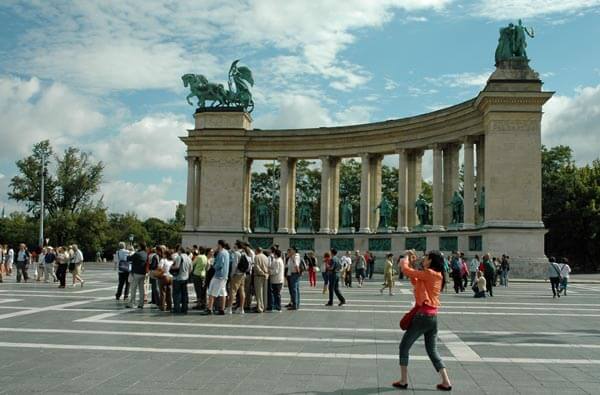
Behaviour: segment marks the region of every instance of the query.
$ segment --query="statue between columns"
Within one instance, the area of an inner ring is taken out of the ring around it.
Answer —
[[[255,228],[255,232],[271,232],[271,214],[269,206],[265,201],[259,201],[256,208],[256,217],[257,219]]]
[[[383,197],[380,203],[375,210],[379,209],[379,224],[378,229],[386,232],[390,232],[390,222],[392,211],[391,205],[385,197]]]
[[[309,202],[303,202],[299,205],[298,218],[298,233],[313,233],[312,214],[312,204]]]
[[[348,197],[344,197],[342,201],[341,208],[341,226],[340,233],[354,233],[353,222],[353,210],[352,205]]]
[[[450,205],[452,209],[452,224],[462,224],[464,221],[464,201],[462,197],[458,191],[454,191],[454,193]]]
[[[417,214],[419,221],[419,227],[423,227],[429,224],[430,212],[430,205],[425,199],[422,193],[420,193],[415,203],[416,211],[417,209]]]

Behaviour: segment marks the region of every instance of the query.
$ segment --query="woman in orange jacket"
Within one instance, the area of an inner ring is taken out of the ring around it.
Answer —
[[[408,371],[409,349],[420,336],[424,335],[426,351],[436,370],[440,375],[442,382],[437,385],[437,389],[443,391],[450,391],[452,388],[445,365],[439,355],[436,344],[437,330],[437,313],[440,305],[439,296],[444,284],[443,270],[444,266],[443,256],[437,251],[431,251],[425,255],[422,262],[423,270],[417,270],[413,267],[417,259],[415,252],[411,250],[404,253],[405,258],[400,262],[402,272],[412,281],[416,312],[408,329],[404,334],[399,347],[399,353],[401,376],[400,380],[393,383],[394,387],[404,389],[408,388]]]

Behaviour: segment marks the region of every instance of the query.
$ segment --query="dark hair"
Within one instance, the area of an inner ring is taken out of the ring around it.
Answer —
[[[278,258],[281,258],[282,254],[282,253],[279,249],[275,249],[274,251],[274,255]]]
[[[139,242],[139,250],[145,250],[146,248],[146,243],[144,241],[140,241],[142,242]]]
[[[230,250],[231,248],[229,244],[230,243],[225,243],[224,249],[225,248],[226,250]]]
[[[202,246],[198,247],[198,254],[200,255],[204,255],[206,251],[207,250],[203,247]]]
[[[554,263],[556,261],[554,257],[552,256],[550,257],[549,258],[549,262]]]
[[[298,249],[294,246],[290,248],[295,252],[293,253],[296,253],[298,252]]]
[[[564,257],[562,259],[562,263],[567,264],[568,264],[569,261],[568,258]]]
[[[226,244],[227,243],[223,240],[218,240],[218,245],[224,248],[225,248]]]
[[[263,253],[261,252],[263,251],[261,247],[257,247],[255,250],[257,254]]]
[[[442,284],[441,289],[443,290],[445,287],[445,276],[443,275],[444,269],[444,259],[440,251],[432,250],[427,253],[427,258],[431,261],[430,265],[430,269],[440,273],[442,273]]]
[[[331,249],[331,253],[333,256],[337,255],[337,249],[333,248]]]

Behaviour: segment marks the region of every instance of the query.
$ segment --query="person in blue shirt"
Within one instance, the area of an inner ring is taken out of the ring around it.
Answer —
[[[221,305],[219,309],[218,315],[225,315],[225,308],[226,298],[228,295],[226,287],[228,276],[229,278],[229,265],[230,261],[229,252],[225,249],[226,243],[224,240],[219,240],[215,255],[213,266],[214,270],[214,275],[210,282],[207,294],[208,293],[209,298],[206,311],[203,313],[210,316],[213,312],[213,307],[215,298],[220,297],[221,299]]]

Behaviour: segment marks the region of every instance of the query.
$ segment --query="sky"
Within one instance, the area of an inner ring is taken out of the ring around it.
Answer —
[[[252,69],[255,81],[253,123],[254,128],[297,128],[357,124],[413,116],[475,98],[492,72],[499,28],[520,18],[535,31],[535,38],[527,40],[530,66],[540,73],[544,90],[557,92],[544,108],[542,139],[547,146],[562,144],[572,146],[577,164],[591,163],[600,153],[600,0],[497,0],[463,1],[442,0],[244,1],[223,0],[181,1],[23,1],[3,0],[0,4],[0,198],[0,206],[10,212],[23,208],[7,197],[10,180],[16,173],[15,161],[29,154],[34,143],[49,138],[57,152],[74,145],[105,164],[105,175],[99,195],[112,212],[134,211],[141,217],[173,218],[176,204],[185,201],[186,177],[185,146],[179,139],[192,125],[194,108],[186,103],[181,77],[185,73],[203,74],[211,81],[226,83],[228,67],[235,58]]]

